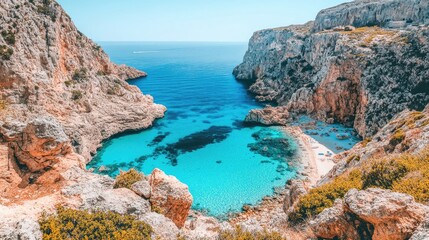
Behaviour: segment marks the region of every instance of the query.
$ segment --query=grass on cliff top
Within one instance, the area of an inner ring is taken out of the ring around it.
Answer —
[[[282,240],[286,239],[282,237],[280,233],[274,232],[269,232],[265,230],[261,232],[251,232],[243,230],[241,227],[236,227],[234,230],[230,231],[221,231],[219,235],[218,240]]]
[[[339,34],[350,35],[348,36],[354,39],[358,39],[358,38],[363,40],[363,42],[361,46],[365,47],[372,43],[375,38],[378,37],[384,37],[382,38],[394,36],[397,32],[396,31],[388,30],[375,26],[371,27],[364,27],[356,28],[355,30],[351,31],[340,31]]]
[[[349,190],[354,188],[358,189],[377,188],[389,189],[396,192],[406,193],[414,197],[416,201],[424,203],[429,203],[429,147],[417,154],[403,154],[395,155],[379,159],[373,159],[369,160],[359,168],[353,169],[339,176],[332,181],[316,188],[310,190],[309,193],[301,197],[291,214],[289,216],[289,221],[293,224],[297,224],[315,216],[320,213],[325,209],[333,206],[335,199],[342,198]]]
[[[122,170],[119,175],[116,177],[114,185],[114,188],[128,188],[130,189],[133,184],[142,180],[143,180],[144,176],[143,174],[134,169],[130,169],[130,170],[126,172],[122,172]]]
[[[137,220],[134,216],[117,214],[112,212],[97,212],[91,213],[87,211],[68,209],[59,206],[57,210],[57,215],[43,215],[39,220],[40,225],[44,240],[85,239],[108,239],[112,240],[135,239],[143,239],[141,240],[151,239],[152,228],[149,225],[142,221]]]

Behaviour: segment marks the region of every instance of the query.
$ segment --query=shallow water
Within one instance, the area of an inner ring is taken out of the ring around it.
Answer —
[[[155,168],[159,168],[187,184],[194,198],[193,208],[207,211],[211,215],[220,217],[232,212],[240,211],[244,204],[257,204],[265,195],[272,195],[275,187],[284,185],[285,181],[294,177],[297,170],[287,164],[293,158],[297,145],[294,140],[274,127],[243,127],[242,121],[250,109],[263,107],[248,94],[245,86],[236,81],[231,73],[233,68],[240,63],[247,47],[246,44],[230,43],[100,43],[115,63],[126,64],[148,72],[147,78],[130,81],[145,93],[154,96],[156,102],[165,105],[168,109],[165,118],[157,121],[153,128],[137,133],[117,137],[105,142],[94,159],[87,167],[97,169],[102,165],[109,169],[101,173],[116,176],[120,169],[136,168],[148,175]],[[334,148],[339,144],[346,148],[357,141],[353,138],[340,141],[331,135],[319,134],[314,136],[317,140]],[[315,132],[328,131],[330,126],[318,124],[311,131]],[[306,123],[312,119],[302,118],[299,122]],[[351,131],[338,125],[340,131]]]

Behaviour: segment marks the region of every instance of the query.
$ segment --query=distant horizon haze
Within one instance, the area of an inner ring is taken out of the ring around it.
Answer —
[[[240,43],[247,42],[254,32],[263,29],[288,26],[294,24],[303,24],[314,19],[319,11],[351,0],[310,0],[302,1],[282,0],[267,0],[263,2],[255,0],[242,1],[238,0],[220,0],[216,1],[202,0],[185,0],[181,1],[165,0],[161,1],[151,0],[128,0],[124,1],[110,0],[93,0],[89,1],[77,0],[58,0],[65,10],[69,14],[79,30],[92,39],[98,42],[235,42]]]

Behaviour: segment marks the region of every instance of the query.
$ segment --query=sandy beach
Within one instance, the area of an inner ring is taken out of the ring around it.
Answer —
[[[304,133],[300,127],[283,127],[282,129],[288,134],[293,136],[296,140],[299,146],[298,159],[301,163],[303,167],[301,174],[308,177],[309,182],[310,181],[311,185],[315,185],[320,178],[326,174],[333,168],[335,164],[332,159],[334,155],[332,151],[314,139],[310,136]]]

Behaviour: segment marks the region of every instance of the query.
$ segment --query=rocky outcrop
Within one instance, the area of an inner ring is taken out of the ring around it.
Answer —
[[[319,181],[319,184],[328,182],[335,177],[340,175],[349,169],[354,168],[358,168],[364,164],[370,159],[375,158],[383,157],[389,154],[407,153],[418,153],[429,146],[429,104],[422,112],[406,110],[397,115],[376,134],[372,137],[366,139],[348,151],[339,154],[335,156],[337,163],[332,170]]]
[[[389,239],[396,240],[409,239],[424,220],[429,215],[429,207],[415,202],[411,196],[386,190],[376,189],[369,189],[361,191],[352,188],[345,196],[343,201],[336,201],[334,207],[325,210],[314,219],[310,224],[317,237],[331,239]]]
[[[286,189],[283,206],[284,213],[288,213],[293,206],[301,196],[307,194],[309,188],[308,187],[306,183],[302,180],[290,180],[286,185]]]
[[[289,114],[287,108],[283,107],[271,107],[269,106],[263,109],[255,109],[251,110],[245,118],[244,122],[252,124],[274,125],[286,125],[289,119]]]
[[[0,102],[0,142],[8,142],[22,170],[33,173],[55,168],[62,164],[58,156],[66,156],[70,153],[77,153],[87,161],[100,145],[101,141],[125,130],[139,130],[149,127],[155,119],[163,116],[166,107],[154,103],[151,96],[143,95],[139,89],[126,83],[126,79],[147,76],[144,72],[125,66],[119,66],[113,63],[100,47],[77,30],[70,18],[55,1],[36,0],[32,1],[20,0],[8,0],[0,2],[0,26],[2,33],[0,39]]]
[[[323,30],[330,29],[340,26],[346,26],[351,25],[356,27],[369,26],[375,26],[386,27],[393,26],[399,22],[403,22],[406,24],[419,24],[428,23],[429,15],[429,1],[425,0],[356,0],[349,3],[345,3],[335,7],[323,10],[318,14],[314,24],[313,31],[316,32]]]
[[[150,202],[152,206],[152,209],[159,212],[172,220],[179,228],[183,227],[186,220],[188,216],[193,200],[192,196],[189,191],[188,186],[184,184],[179,181],[173,176],[167,176],[165,173],[158,169],[155,169],[150,176],[149,181],[151,188],[151,193]]]
[[[429,95],[427,78],[429,66],[426,60],[429,51],[428,26],[412,26],[400,29],[386,29],[364,25],[360,28],[337,29],[319,32],[312,31],[324,21],[320,15],[315,22],[299,26],[262,30],[255,33],[250,40],[249,47],[242,63],[233,70],[237,79],[252,84],[249,90],[257,95],[257,99],[263,101],[273,101],[286,108],[290,116],[303,113],[311,115],[319,120],[339,122],[354,127],[362,137],[372,136],[397,114],[405,109],[422,110],[429,102]],[[374,2],[390,2],[376,11],[378,15],[388,16],[394,11],[398,12],[393,16],[399,16],[401,12],[410,12],[412,8],[400,8],[398,4],[426,4],[425,1],[370,1]],[[347,16],[348,10],[365,15],[366,1],[356,1],[339,7],[335,11],[340,13],[338,17]],[[423,14],[428,8],[423,8],[413,14]],[[359,19],[349,14],[350,19]],[[321,15],[333,10],[325,10]]]

